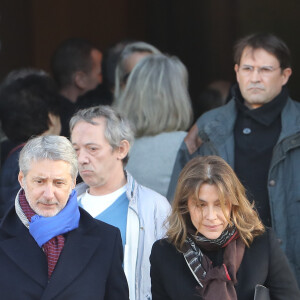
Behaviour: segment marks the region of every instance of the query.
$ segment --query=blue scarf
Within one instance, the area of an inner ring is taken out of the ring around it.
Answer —
[[[31,219],[29,226],[29,232],[33,237],[40,247],[54,237],[58,236],[77,228],[79,227],[80,214],[77,201],[77,194],[75,190],[73,190],[69,197],[68,201],[65,207],[56,215],[52,217],[45,217],[37,215],[34,215]]]

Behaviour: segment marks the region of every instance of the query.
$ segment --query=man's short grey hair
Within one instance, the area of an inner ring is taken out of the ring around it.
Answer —
[[[177,57],[171,57],[161,54],[156,54],[145,57],[139,62],[130,75],[124,91],[119,102],[115,105],[130,121],[134,125],[135,137],[148,136],[152,136],[164,132],[187,130],[191,124],[192,114],[192,110],[191,103],[188,91],[188,76],[187,69]]]
[[[71,118],[70,123],[70,131],[71,135],[76,124],[81,121],[84,121],[93,125],[98,124],[92,119],[103,117],[106,121],[106,127],[104,133],[106,139],[113,149],[117,149],[120,145],[123,140],[127,140],[131,146],[134,140],[134,134],[132,129],[128,120],[122,116],[119,112],[113,109],[110,106],[101,105],[89,108],[80,110]],[[126,164],[128,160],[128,154],[123,160],[123,164]]]
[[[19,163],[19,167],[25,177],[30,170],[31,164],[33,162],[44,160],[64,161],[70,165],[71,175],[73,180],[75,180],[77,176],[78,172],[78,167],[77,156],[75,151],[71,143],[66,137],[60,136],[50,135],[45,136],[41,136],[30,139],[23,148],[20,153]]]
[[[121,89],[122,83],[126,82],[125,78],[129,75],[128,73],[126,61],[128,57],[135,53],[140,53],[159,54],[161,53],[158,49],[150,44],[144,42],[138,41],[140,42],[134,42],[129,44],[123,49],[121,53],[116,67],[115,74],[115,82],[114,97],[116,100],[116,102],[119,98],[121,93],[122,87]]]

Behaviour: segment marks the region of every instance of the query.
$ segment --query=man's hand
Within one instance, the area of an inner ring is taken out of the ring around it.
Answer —
[[[187,135],[184,140],[188,149],[190,155],[191,155],[202,145],[202,141],[198,134],[198,128],[196,122],[189,131]]]

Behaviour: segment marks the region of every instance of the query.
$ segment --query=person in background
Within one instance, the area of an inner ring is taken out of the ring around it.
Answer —
[[[133,42],[125,46],[119,57],[115,72],[114,98],[114,103],[119,103],[121,95],[126,85],[127,80],[131,72],[137,63],[143,58],[149,55],[156,54],[160,54],[159,50],[153,46],[144,42],[139,41]]]
[[[115,72],[119,58],[123,49],[124,49],[126,45],[133,41],[125,40],[119,42],[115,44],[104,52],[102,63],[102,76],[103,80],[101,85],[100,83],[94,90],[91,90],[79,97],[77,103],[79,108],[82,109],[100,105],[111,105],[113,100],[113,96],[115,84]]]
[[[103,81],[104,83],[111,92],[113,94],[115,89],[116,71],[117,65],[121,63],[120,57],[121,57],[122,52],[126,46],[130,44],[135,43],[135,41],[126,39],[118,42],[113,45],[106,50],[104,54],[103,65]]]
[[[27,68],[24,68],[12,70],[13,71],[9,72],[1,83],[1,88],[2,88],[10,84],[16,80],[19,79],[23,79],[29,76],[30,75],[44,76],[49,77],[49,74],[45,71],[41,69],[29,68],[31,67]]]
[[[128,160],[129,151],[134,138],[128,120],[108,106],[99,106],[79,111],[71,118],[70,125],[71,141],[77,154],[79,166],[79,172],[84,182],[76,186],[79,204],[83,208],[95,218],[120,228],[124,251],[124,269],[129,287],[130,300],[151,299],[150,265],[149,258],[152,245],[156,240],[161,238],[165,235],[166,229],[165,221],[170,213],[170,206],[166,198],[153,191],[139,184],[124,168]]]
[[[196,120],[204,113],[210,110],[226,104],[228,97],[230,97],[230,89],[231,85],[229,81],[221,80],[217,80],[210,83],[205,89],[201,91],[193,102],[193,106],[194,120]]]
[[[27,141],[33,136],[54,134],[59,135],[61,130],[59,96],[54,84],[49,76],[41,74],[38,69],[36,74],[29,75],[22,78],[12,80],[1,87],[0,96],[0,117],[2,124],[2,128],[8,139],[2,142],[2,159],[3,163],[0,174],[0,220],[7,210],[14,202],[15,197],[20,187],[17,177],[19,172],[18,160],[20,152]]]
[[[69,136],[69,120],[78,108],[78,104],[77,103],[78,97],[95,88],[102,82],[102,53],[93,44],[86,40],[79,38],[71,38],[62,42],[55,51],[52,57],[51,62],[52,75],[58,87],[61,97],[60,101],[61,109],[61,114],[62,130],[61,134],[67,137]]]
[[[22,68],[20,69],[16,69],[9,72],[1,83],[0,88],[0,90],[11,84],[16,80],[25,78],[30,75],[32,75],[43,76],[48,77],[50,83],[50,79],[49,76],[44,70],[32,68]],[[6,136],[2,129],[1,124],[0,125],[0,149],[2,146],[2,152],[0,156],[1,158],[1,162],[2,164],[7,156],[7,155],[10,151],[12,149],[16,146],[14,142],[10,141]],[[55,88],[53,85],[53,89]]]
[[[232,169],[223,159],[217,156],[199,156],[188,162],[180,174],[170,217],[167,238],[154,243],[151,254],[151,276],[153,300],[188,300],[199,299],[214,300],[218,299],[227,300],[245,300],[260,299],[257,294],[262,285],[266,287],[272,300],[293,300],[300,299],[300,294],[295,277],[273,231],[262,224],[254,207],[246,197],[245,190]]]
[[[178,150],[186,134],[192,119],[192,112],[189,94],[188,93],[188,74],[186,69],[182,62],[176,57],[171,57],[161,54],[155,54],[146,57],[137,64],[130,75],[124,91],[119,101],[116,106],[131,122],[134,129],[136,139],[132,148],[128,164],[126,168],[136,179],[139,183],[152,189],[165,196],[166,196],[173,167]]]

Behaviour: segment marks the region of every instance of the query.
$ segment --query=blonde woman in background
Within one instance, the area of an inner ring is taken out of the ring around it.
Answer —
[[[188,74],[186,69],[182,62],[176,57],[171,57],[161,54],[154,54],[144,58],[135,66],[128,79],[125,89],[116,106],[132,123],[135,133],[135,142],[130,153],[129,161],[126,169],[134,176],[139,183],[148,187],[166,196],[175,159],[179,148],[191,123],[192,111],[188,89]]]

